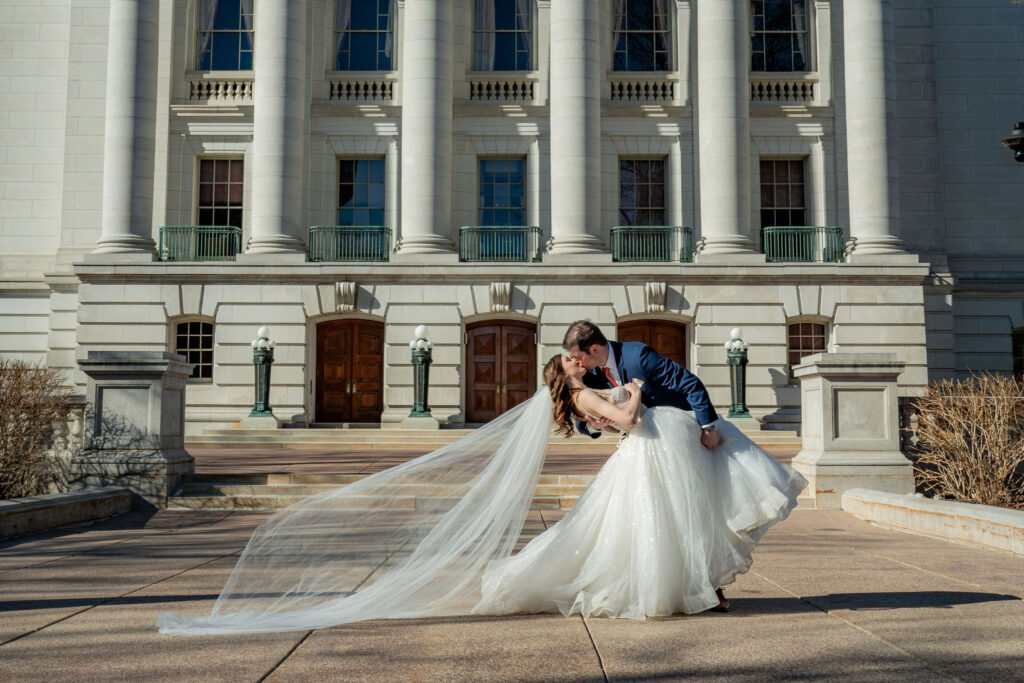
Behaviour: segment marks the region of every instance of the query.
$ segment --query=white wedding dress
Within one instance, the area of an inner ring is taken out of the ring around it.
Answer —
[[[718,604],[714,590],[748,569],[755,544],[768,527],[788,515],[806,482],[799,474],[775,462],[729,422],[719,421],[723,444],[711,452],[699,445],[699,427],[691,413],[668,407],[652,408],[613,454],[567,516],[513,555],[532,501],[552,427],[552,400],[544,387],[533,398],[449,446],[348,485],[312,496],[276,513],[256,529],[209,615],[190,616],[168,611],[157,620],[160,631],[174,636],[307,630],[370,619],[540,612],[633,618],[703,610]]]
[[[491,564],[483,575],[482,600],[473,610],[478,613],[551,612],[637,619],[652,616],[699,612],[720,604],[714,589],[727,584],[750,567],[753,548],[769,526],[789,515],[807,482],[799,473],[780,465],[730,423],[722,419],[717,425],[724,442],[711,452],[699,444],[700,428],[692,413],[669,407],[656,407],[647,411],[564,518],[534,539],[516,555]]]

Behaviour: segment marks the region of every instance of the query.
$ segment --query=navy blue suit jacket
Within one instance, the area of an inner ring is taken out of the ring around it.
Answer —
[[[649,346],[640,342],[625,342],[609,341],[609,353],[614,355],[619,375],[624,384],[636,378],[644,381],[641,400],[646,407],[665,405],[674,406],[687,411],[692,410],[699,424],[706,425],[719,419],[706,389],[698,378],[679,364],[662,356]],[[611,385],[599,367],[584,374],[583,381],[586,386],[595,389],[610,389]],[[584,422],[576,425],[581,433],[590,433]]]

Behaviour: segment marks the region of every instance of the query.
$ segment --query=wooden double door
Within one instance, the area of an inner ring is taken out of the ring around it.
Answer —
[[[512,321],[502,322],[488,322],[467,326],[466,364],[466,421],[472,423],[487,422],[532,396],[536,390],[536,350],[535,327],[531,324]]]
[[[618,339],[623,342],[636,341],[647,344],[664,356],[686,367],[686,329],[684,324],[674,322],[658,320],[639,320],[618,324]]]
[[[383,373],[384,323],[364,320],[340,320],[322,323],[317,326],[317,339],[315,413],[317,422],[379,422],[383,406]]]

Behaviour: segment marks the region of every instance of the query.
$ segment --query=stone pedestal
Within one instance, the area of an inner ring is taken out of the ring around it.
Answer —
[[[399,425],[402,429],[440,429],[440,422],[432,416],[428,415],[426,416],[409,416],[402,420]]]
[[[794,368],[794,374],[801,382],[803,448],[792,462],[793,467],[809,480],[808,492],[817,508],[840,508],[842,494],[848,489],[861,488],[908,494],[915,490],[911,463],[899,450],[897,378],[906,365],[893,354],[862,354],[824,353],[806,357],[802,363]]]
[[[184,417],[186,380],[193,367],[180,355],[164,352],[122,352],[90,351],[87,358],[79,361],[79,366],[88,376],[84,450],[71,458],[69,478],[73,488],[123,486],[131,490],[133,507],[140,508],[164,507],[168,496],[178,487],[181,475],[194,471],[193,457],[184,449]]]

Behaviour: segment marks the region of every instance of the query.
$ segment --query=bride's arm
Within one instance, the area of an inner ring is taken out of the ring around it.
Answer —
[[[606,418],[626,428],[631,428],[636,425],[640,409],[641,399],[641,392],[639,388],[631,387],[627,389],[631,394],[628,402],[622,407],[616,406],[603,398],[592,390],[586,389],[580,392],[577,399],[583,409],[592,414]]]

